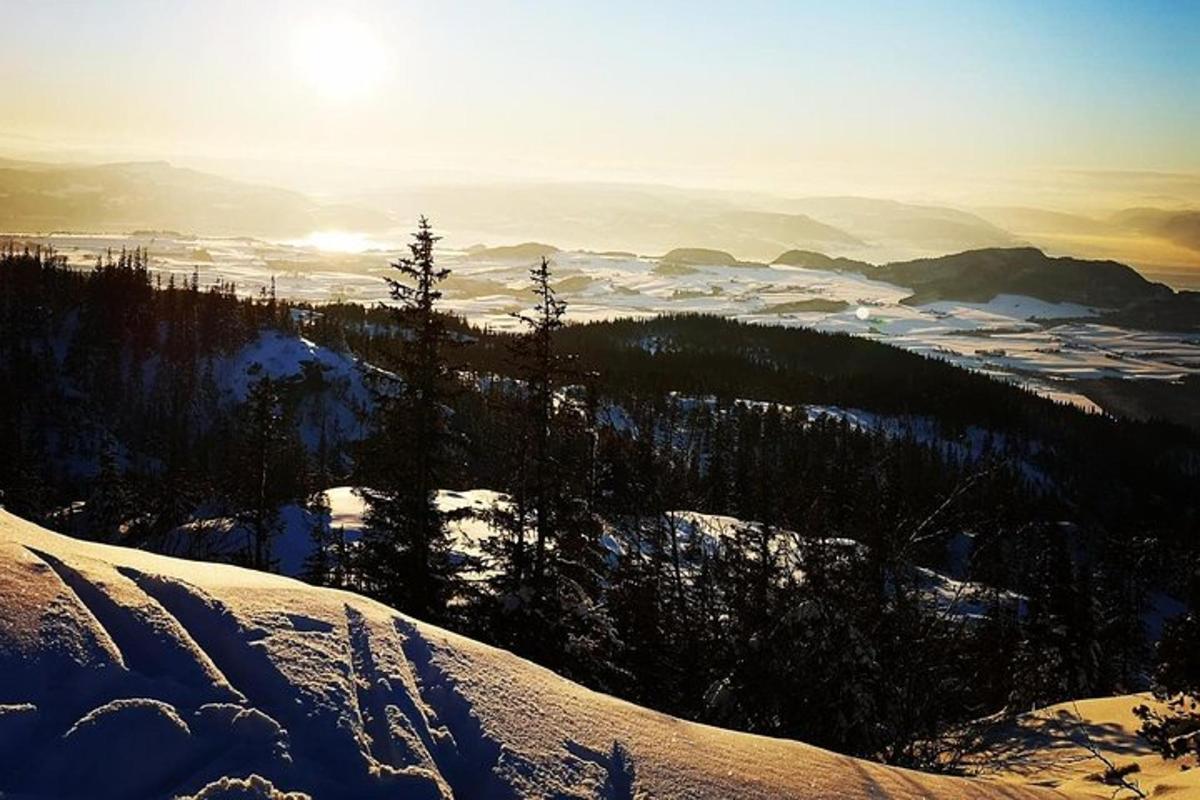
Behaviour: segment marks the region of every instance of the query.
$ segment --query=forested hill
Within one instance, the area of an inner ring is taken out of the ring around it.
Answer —
[[[1012,425],[1032,416],[1059,416],[1078,421],[1084,416],[1077,410],[1053,404],[1022,389],[900,348],[852,335],[750,323],[704,315],[664,315],[650,319],[603,322],[566,327],[559,335],[563,348],[578,355],[584,367],[596,374],[601,384],[613,391],[633,390],[651,392],[677,391],[787,403],[824,403],[851,406],[892,414],[924,414],[964,424]]]
[[[674,391],[688,395],[713,395],[727,402],[741,398],[792,405],[819,404],[861,409],[896,418],[928,419],[950,437],[984,429],[999,440],[1028,443],[1036,452],[1029,459],[1053,478],[1054,492],[1070,497],[1076,518],[1123,520],[1136,504],[1165,509],[1177,502],[1194,514],[1188,488],[1200,472],[1200,433],[1162,421],[1140,422],[1087,413],[1075,407],[1042,398],[1022,388],[931,358],[858,337],[752,324],[706,316],[665,316],[647,320],[627,320],[566,327],[560,334],[562,349],[577,354],[580,373],[593,375],[600,395],[658,397]]]
[[[1170,304],[1176,293],[1164,284],[1149,281],[1128,265],[1115,262],[1050,256],[1033,247],[975,249],[953,254],[878,265],[844,258],[832,258],[818,252],[795,250],[783,253],[773,263],[780,265],[860,273],[867,277],[911,289],[914,293],[902,302],[918,305],[945,300],[985,303],[1002,294],[1030,296],[1052,303],[1067,302],[1095,308],[1117,310],[1154,304]]]
[[[1050,302],[1071,302],[1100,308],[1119,309],[1134,303],[1171,296],[1174,292],[1165,285],[1148,281],[1132,268],[1112,261],[1094,261],[1065,257],[1051,257],[1036,248],[997,248],[969,251],[953,255],[887,264],[879,268],[872,276],[914,290],[914,295],[904,302],[918,304],[948,299],[986,303],[998,294],[1028,295]]]

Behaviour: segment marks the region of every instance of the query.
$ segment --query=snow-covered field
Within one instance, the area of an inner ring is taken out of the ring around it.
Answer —
[[[0,796],[19,798],[499,798],[966,798],[1062,796],[1032,786],[922,775],[840,756],[801,743],[736,733],[674,719],[582,688],[524,660],[417,621],[353,594],[311,587],[283,577],[84,542],[48,532],[0,510]]]
[[[569,318],[579,321],[674,312],[706,312],[756,322],[842,332],[872,338],[1021,383],[1041,393],[1095,410],[1094,404],[1071,387],[1072,380],[1113,377],[1172,381],[1200,371],[1200,335],[1131,331],[1085,321],[1101,310],[1004,294],[987,303],[938,302],[916,307],[899,303],[911,290],[854,274],[783,266],[693,266],[666,269],[652,257],[565,252],[553,256],[560,294],[569,302]],[[213,239],[63,236],[40,238],[83,267],[108,248],[148,246],[153,270],[182,279],[198,271],[202,287],[218,280],[236,282],[240,291],[257,294],[274,278],[280,296],[317,303],[340,299],[372,304],[389,300],[383,277],[397,251],[375,250],[353,253],[326,253],[311,247],[246,239]],[[454,271],[446,286],[446,307],[478,323],[501,329],[513,325],[510,313],[532,305],[527,286],[528,262],[488,260],[448,251],[442,258]]]

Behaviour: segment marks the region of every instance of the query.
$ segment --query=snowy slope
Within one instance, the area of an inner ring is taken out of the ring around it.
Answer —
[[[781,798],[1011,798],[1053,796],[1024,786],[925,776],[839,756],[799,743],[734,733],[673,719],[581,688],[523,660],[422,623],[354,595],[237,568],[175,559],[65,538],[0,512],[0,795],[16,797],[278,797],[283,790],[323,798],[553,797],[558,798]]]
[[[1126,773],[1126,779],[1152,798],[1200,798],[1200,770],[1193,755],[1166,762],[1138,734],[1141,723],[1132,710],[1139,705],[1164,706],[1147,693],[1119,696],[1070,701],[1038,709],[1009,719],[998,717],[984,733],[983,750],[965,764],[969,772],[1019,784],[1033,782],[1062,789],[1075,796],[1094,798],[1131,798],[1137,795],[1128,789],[1118,791],[1101,779],[1107,767],[1105,760]]]

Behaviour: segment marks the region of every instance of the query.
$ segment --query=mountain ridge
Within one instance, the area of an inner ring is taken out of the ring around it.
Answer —
[[[1052,257],[1033,247],[975,249],[940,257],[888,263],[879,268],[874,276],[914,290],[914,294],[902,302],[915,305],[947,299],[974,302],[986,302],[1001,294],[1027,295],[1051,302],[1073,302],[1103,308],[1119,308],[1141,300],[1173,294],[1172,290],[1163,284],[1150,282],[1131,267],[1109,260],[1095,261],[1066,257]]]

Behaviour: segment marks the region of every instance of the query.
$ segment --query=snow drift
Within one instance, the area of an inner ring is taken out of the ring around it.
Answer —
[[[310,587],[293,580],[229,566],[192,562],[80,541],[51,533],[0,510],[0,796],[119,798],[165,797],[224,798],[646,798],[650,797],[959,798],[1050,796],[1030,787],[921,775],[840,756],[800,743],[736,733],[678,720],[584,689],[522,659],[435,628],[353,594]]]

